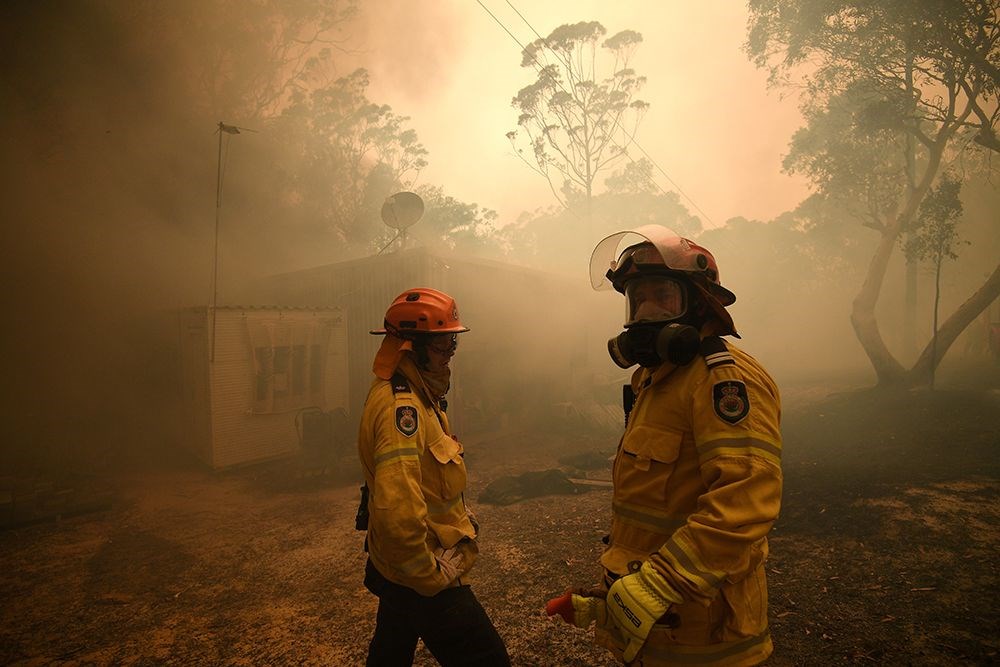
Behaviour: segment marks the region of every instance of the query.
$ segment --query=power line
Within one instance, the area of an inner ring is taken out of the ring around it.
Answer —
[[[715,223],[679,185],[666,172],[649,154],[638,142],[633,134],[630,134],[615,117],[615,124],[629,140],[629,144],[633,144],[667,180],[681,196],[690,203],[693,208],[701,214],[710,225],[714,227]],[[482,0],[476,0],[483,9],[511,38],[521,49],[525,53],[527,49],[500,19],[483,4]],[[510,7],[542,43],[547,48],[558,57],[557,53],[548,46],[544,39],[518,9],[514,6],[510,0],[505,0]],[[626,147],[620,146],[612,138],[611,143],[622,150],[623,154],[634,164],[636,160],[628,153]],[[543,69],[542,65],[534,55],[529,53],[529,56],[538,70]],[[655,180],[649,180],[662,194],[668,194]],[[557,85],[565,92],[569,94],[558,80]]]
[[[514,34],[486,7],[481,0],[476,1],[490,17],[502,28],[521,49],[522,51],[526,51],[526,46],[522,44]],[[579,217],[575,211],[567,205],[563,203],[556,194],[550,179],[548,180],[550,188],[559,203],[563,205],[565,210],[569,211],[574,216]],[[540,167],[537,171],[548,179],[547,175]],[[532,59],[540,69],[542,68],[533,54]],[[530,168],[534,169],[525,159],[524,161],[528,164]]]
[[[635,145],[650,162],[673,186],[677,191],[683,197],[714,227],[714,222],[697,204],[665,171],[638,142],[632,134],[620,124],[617,118],[613,118],[615,124],[629,139],[629,143]],[[555,53],[533,26],[513,4],[510,0],[506,0],[506,2],[547,48]],[[635,161],[627,152],[626,148],[619,146],[625,155],[634,165]],[[654,180],[650,179],[651,183],[662,192],[667,194]],[[619,145],[612,140],[612,144]]]
[[[542,36],[537,32],[531,24],[512,3],[508,0],[506,0],[508,4],[511,8],[524,22],[531,30],[535,34],[538,39],[543,40]]]
[[[477,2],[496,23],[521,47],[522,51],[526,48],[508,28],[485,6],[481,0],[477,0]]]

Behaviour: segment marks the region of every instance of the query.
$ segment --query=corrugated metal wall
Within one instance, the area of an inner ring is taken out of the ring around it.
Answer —
[[[371,367],[382,337],[370,335],[369,330],[381,327],[386,308],[397,295],[409,288],[423,286],[445,290],[443,264],[422,248],[319,267],[273,277],[261,288],[265,298],[276,303],[298,306],[333,306],[345,310],[349,321],[347,333],[349,388],[349,413],[356,421],[359,417],[373,377]]]
[[[455,399],[464,420],[463,428],[473,432],[496,429],[507,419],[533,418],[557,401],[564,401],[580,383],[578,375],[585,367],[584,341],[586,331],[577,325],[582,319],[576,312],[580,307],[578,300],[565,296],[571,286],[565,278],[500,262],[459,260],[448,262],[447,280],[448,290],[460,304],[463,322],[472,329],[463,337],[459,365],[462,370]]]
[[[473,331],[463,337],[453,372],[449,415],[456,432],[496,427],[501,414],[534,403],[562,400],[552,382],[539,378],[541,368],[549,379],[559,374],[564,391],[575,382],[575,374],[586,367],[586,332],[573,324],[581,318],[567,314],[580,309],[580,302],[563,296],[571,283],[565,278],[504,263],[474,258],[434,254],[423,248],[418,248],[275,276],[264,284],[264,294],[272,301],[297,305],[335,305],[347,309],[351,416],[356,424],[372,380],[371,363],[382,339],[367,332],[380,326],[387,306],[402,290],[422,286],[440,289],[456,297],[462,319]]]
[[[398,257],[378,257],[371,261],[338,267],[327,275],[328,295],[332,303],[344,306],[351,315],[351,324],[348,335],[350,352],[349,373],[351,381],[350,396],[351,414],[359,417],[373,377],[372,370],[373,359],[383,339],[368,332],[382,326],[386,309],[395,297],[407,289],[420,286],[447,290],[441,267],[426,252],[411,252]],[[349,286],[345,293],[342,286]]]

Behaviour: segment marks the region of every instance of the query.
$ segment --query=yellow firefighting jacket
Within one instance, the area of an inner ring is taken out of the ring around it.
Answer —
[[[376,379],[371,386],[361,420],[358,449],[369,493],[369,518],[367,540],[370,559],[377,570],[387,579],[429,597],[453,583],[439,570],[434,549],[458,547],[464,558],[462,574],[468,571],[477,556],[476,534],[464,503],[463,495],[467,480],[462,445],[452,437],[445,412],[430,396],[413,361],[407,355],[400,363],[392,380]]]
[[[666,364],[654,369],[638,369],[631,379],[635,400],[614,464],[613,518],[608,547],[600,559],[610,579],[636,571],[647,558],[685,601],[670,608],[666,623],[656,624],[635,665],[703,665],[758,664],[773,651],[767,623],[767,599],[764,563],[768,550],[766,537],[779,511],[782,484],[779,392],[773,380],[756,360],[719,337],[709,337],[702,342],[702,357],[681,368]],[[610,634],[598,629],[598,641],[620,655],[620,648]]]

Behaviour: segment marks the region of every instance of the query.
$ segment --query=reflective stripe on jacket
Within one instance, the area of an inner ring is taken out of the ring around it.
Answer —
[[[407,355],[396,369],[408,379],[408,386],[394,388],[392,381],[375,379],[369,392],[362,416],[358,441],[359,455],[369,489],[369,511],[368,540],[369,556],[376,569],[388,580],[413,589],[424,595],[434,595],[451,583],[439,569],[433,551],[439,548],[449,549],[458,545],[464,556],[463,573],[471,567],[476,556],[475,531],[468,516],[463,497],[466,484],[466,471],[462,445],[452,437],[446,416],[431,399],[412,360]]]
[[[685,600],[671,609],[681,619],[678,628],[657,625],[640,655],[643,664],[755,664],[770,655],[772,648],[767,623],[767,599],[764,563],[767,553],[767,535],[779,512],[782,482],[779,390],[757,361],[728,342],[715,338],[715,351],[681,368],[666,364],[655,369],[638,369],[632,381],[636,399],[615,459],[612,526],[609,544],[600,561],[612,577],[632,573],[647,558]],[[599,641],[613,650],[619,648],[607,633],[599,633]]]

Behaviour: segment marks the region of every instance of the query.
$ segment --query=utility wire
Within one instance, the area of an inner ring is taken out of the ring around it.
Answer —
[[[518,45],[523,51],[526,48],[510,30],[486,7],[481,0],[477,0],[477,2],[486,12]]]
[[[667,180],[684,199],[688,201],[695,210],[699,212],[713,228],[716,224],[679,185],[666,172],[649,154],[638,142],[633,134],[629,133],[616,118],[614,121],[617,126],[629,140],[629,144],[633,144]],[[485,6],[481,0],[476,1],[486,12],[509,36],[525,52],[526,48],[498,17]],[[511,9],[516,13],[538,39],[542,41],[543,45],[558,56],[545,41],[533,26],[518,9],[514,6],[510,0],[505,0]],[[621,149],[623,153],[633,164],[637,161],[629,155],[625,147],[618,145],[612,138],[611,143]],[[543,66],[533,54],[529,54],[539,72]],[[655,180],[650,179],[651,184],[664,194],[668,194]],[[560,88],[569,95],[560,82],[556,83]]]
[[[629,144],[634,144],[649,161],[686,200],[714,227],[714,222],[697,204],[665,171],[638,142],[630,132],[619,123],[618,118],[614,118],[615,124],[629,140]],[[558,57],[548,44],[533,26],[513,4],[510,0],[506,0],[506,2],[543,44]],[[636,160],[629,155],[625,147],[620,146],[612,140],[613,144],[621,148],[626,157],[634,164]],[[651,183],[661,192],[666,193],[655,180],[650,179]],[[533,58],[537,66],[539,61]]]
[[[502,28],[521,49],[522,51],[526,51],[526,46],[522,44],[514,34],[485,6],[481,0],[476,1],[490,17]],[[574,216],[579,217],[577,213],[571,208],[565,204],[556,196],[559,203],[563,205],[565,210],[569,211]],[[540,70],[542,66],[532,54],[532,59]],[[547,177],[540,167],[537,172]],[[549,180],[550,190],[555,192]],[[530,162],[528,167],[531,167]]]

